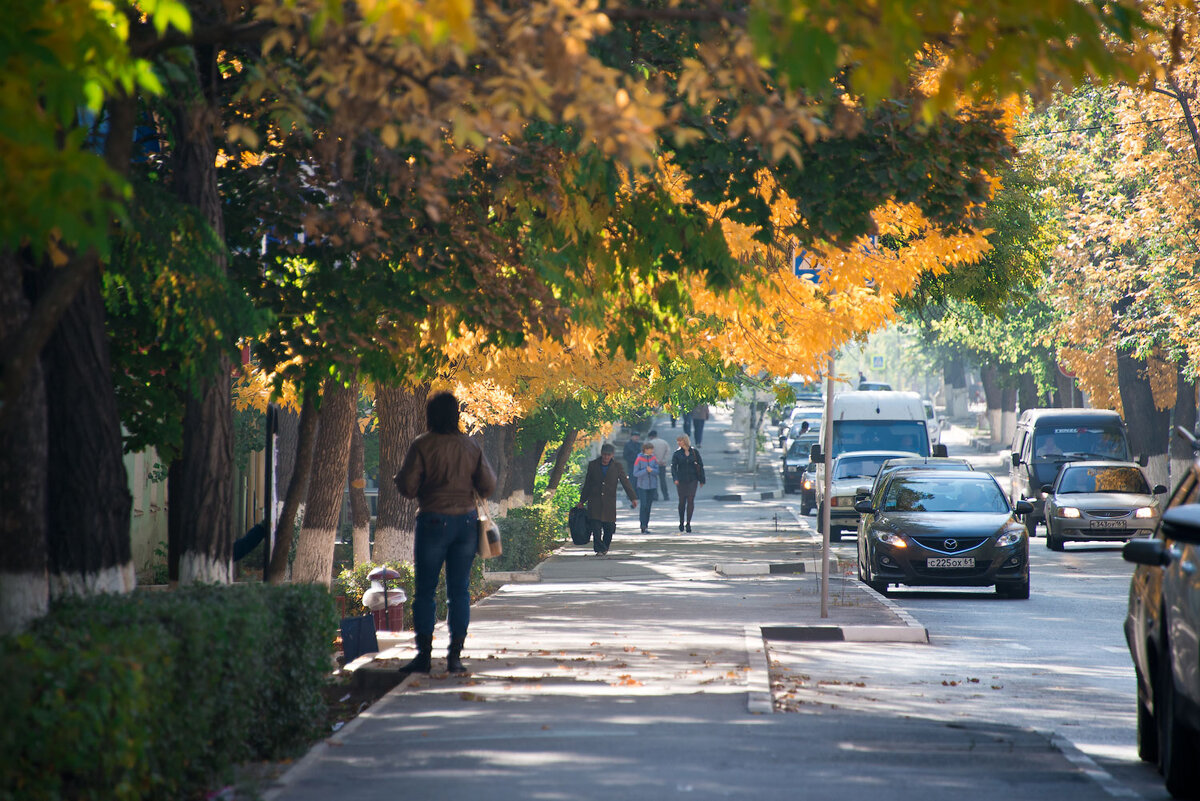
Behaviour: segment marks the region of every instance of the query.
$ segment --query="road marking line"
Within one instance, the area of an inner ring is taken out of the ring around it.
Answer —
[[[1112,797],[1130,799],[1145,799],[1141,794],[1123,785],[1071,742],[1061,735],[1053,732],[1050,736],[1051,743],[1073,764],[1097,783]]]

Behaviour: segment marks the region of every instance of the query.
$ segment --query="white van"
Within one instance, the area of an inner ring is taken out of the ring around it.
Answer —
[[[838,394],[832,400],[832,458],[851,451],[885,450],[911,453],[918,456],[946,456],[945,445],[933,445],[922,398],[917,393],[900,391],[852,391]],[[812,451],[812,461],[823,461],[824,455],[819,444]]]

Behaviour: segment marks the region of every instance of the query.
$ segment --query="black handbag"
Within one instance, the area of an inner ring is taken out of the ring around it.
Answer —
[[[568,523],[568,527],[572,542],[576,545],[584,545],[588,544],[591,538],[587,523],[587,514],[585,508],[577,506],[572,508],[569,513]]]

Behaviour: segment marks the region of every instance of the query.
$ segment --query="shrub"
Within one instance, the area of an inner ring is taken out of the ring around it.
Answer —
[[[505,517],[497,519],[503,542],[503,554],[489,563],[489,569],[494,571],[513,570],[530,570],[547,557],[562,540],[566,532],[566,516],[549,504],[533,504],[509,510]]]
[[[6,724],[0,737],[0,759],[6,779],[0,799],[120,799],[187,798],[229,777],[235,765],[246,761],[283,758],[306,746],[318,732],[325,709],[321,693],[330,669],[330,645],[337,627],[332,601],[325,588],[307,585],[279,587],[252,585],[191,587],[167,593],[97,596],[62,603],[24,635],[0,639],[0,667],[7,683],[0,704]]]

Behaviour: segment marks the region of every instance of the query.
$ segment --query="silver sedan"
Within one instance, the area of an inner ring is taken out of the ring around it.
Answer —
[[[1120,541],[1153,535],[1161,515],[1160,501],[1154,496],[1166,493],[1166,487],[1158,485],[1152,491],[1139,465],[1131,462],[1081,461],[1064,464],[1053,485],[1046,485],[1041,489],[1048,494],[1045,501],[1046,545],[1051,550],[1062,551],[1067,541]]]

